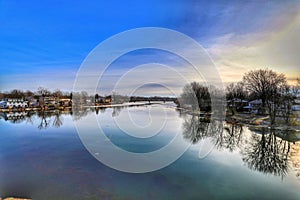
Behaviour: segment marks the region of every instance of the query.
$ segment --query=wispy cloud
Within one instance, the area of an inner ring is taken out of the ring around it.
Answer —
[[[199,1],[159,1],[148,3],[138,3],[127,11],[106,3],[116,12],[111,14],[111,9],[106,9],[99,12],[99,8],[103,8],[103,3],[94,3],[90,5],[79,1],[71,8],[66,4],[62,4],[60,8],[53,13],[53,9],[48,9],[46,4],[17,4],[21,6],[10,5],[10,1],[4,2],[6,6],[4,12],[0,12],[1,31],[0,36],[0,70],[0,90],[8,90],[16,88],[33,90],[41,85],[51,89],[60,88],[68,90],[72,89],[76,75],[81,63],[88,54],[98,43],[119,32],[138,27],[149,26],[156,26],[174,29],[182,32],[196,39],[207,51],[216,65],[221,77],[224,82],[240,81],[244,73],[251,69],[267,67],[286,74],[288,79],[292,80],[300,76],[299,68],[300,62],[298,55],[300,51],[300,19],[299,15],[300,5],[298,0],[282,1],[229,1],[223,0],[217,1],[201,0]],[[202,77],[190,64],[175,55],[160,51],[138,52],[130,53],[114,62],[100,80],[98,88],[102,93],[107,94],[114,89],[114,85],[119,81],[128,70],[147,63],[159,63],[171,67],[190,81],[204,81],[205,77],[210,75],[208,62],[203,62],[205,55],[196,54],[193,49],[186,48],[186,54],[190,57],[197,57],[197,63],[201,68]],[[134,87],[134,81],[150,80],[152,78],[152,82],[166,84],[173,90],[180,91],[184,82],[178,81],[178,75],[165,73],[149,66],[130,81],[122,84],[123,89]],[[155,91],[160,94],[165,90],[150,83],[143,88],[148,92]],[[88,76],[97,76],[96,72],[91,72]],[[178,44],[179,49],[185,44]]]
[[[299,4],[295,4],[294,7],[289,7],[289,12],[284,12],[282,13],[278,11],[273,13],[272,18],[266,26],[259,29],[255,32],[244,34],[229,33],[219,37],[215,38],[215,43],[206,48],[214,60],[224,81],[229,82],[240,80],[244,73],[251,69],[268,67],[282,73],[284,73],[291,79],[300,76],[299,66],[300,66],[299,54],[300,50],[300,41],[299,37],[300,33],[300,15],[298,11],[299,9]]]
[[[57,89],[68,90],[68,91],[72,90],[76,74],[73,70],[54,70],[50,72],[41,72],[16,74],[4,75],[0,75],[1,84],[0,85],[0,91],[8,91],[13,89],[30,90],[36,90],[40,86],[53,90]]]

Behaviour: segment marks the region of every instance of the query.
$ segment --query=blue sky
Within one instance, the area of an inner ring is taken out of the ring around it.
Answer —
[[[224,82],[238,81],[247,70],[257,68],[268,67],[280,72],[285,72],[290,80],[299,77],[299,37],[300,33],[299,26],[299,1],[281,1],[277,0],[271,1],[248,1],[170,0],[132,1],[30,1],[0,0],[0,90],[5,91],[17,88],[24,90],[28,89],[35,90],[40,85],[54,90],[58,88],[65,90],[71,90],[77,72],[85,57],[102,41],[120,32],[139,27],[163,27],[179,31],[195,39],[205,48],[215,63]],[[122,71],[133,61],[124,58],[113,70],[118,75],[118,70]],[[163,63],[165,54],[150,51],[146,54],[158,56]],[[174,58],[170,65],[174,64],[178,59]],[[136,57],[140,54],[135,54],[135,59],[145,59]]]

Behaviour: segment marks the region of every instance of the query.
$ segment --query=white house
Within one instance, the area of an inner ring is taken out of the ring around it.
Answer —
[[[3,102],[6,102],[6,108],[27,108],[28,106],[28,101],[21,99],[8,99]],[[5,105],[5,103],[2,104]]]
[[[292,108],[293,111],[300,111],[300,105],[293,105]]]
[[[230,106],[230,108],[234,107],[238,109],[240,108],[244,108],[248,103],[248,101],[246,100],[241,99],[237,98],[233,98],[235,99],[227,100],[227,104],[229,108]]]
[[[248,101],[248,106],[244,106],[243,108],[247,110],[251,113],[257,114],[259,109],[260,108],[262,104],[262,100],[260,99],[256,99],[254,100],[253,100],[249,102]]]

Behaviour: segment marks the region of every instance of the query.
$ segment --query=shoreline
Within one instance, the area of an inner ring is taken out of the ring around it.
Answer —
[[[293,131],[300,132],[300,126],[296,125],[290,125],[278,124],[270,125],[266,120],[270,117],[266,116],[248,114],[246,113],[239,113],[235,115],[226,114],[224,120],[227,123],[244,125],[248,127],[259,129],[266,129],[286,131]],[[0,107],[0,112],[6,113],[23,112],[28,112],[35,111],[33,112],[56,111],[64,111],[71,110],[74,108],[71,106],[61,106],[49,109],[39,107],[29,108],[24,108],[2,109]],[[166,103],[158,102],[126,102],[128,103],[112,104],[105,104],[99,105],[81,106],[77,108],[108,108],[123,107],[140,106],[155,105],[155,104],[159,105],[163,105]],[[212,113],[210,112],[192,111],[188,109],[171,105],[167,105],[172,107],[189,115],[202,117],[203,118],[210,118]]]

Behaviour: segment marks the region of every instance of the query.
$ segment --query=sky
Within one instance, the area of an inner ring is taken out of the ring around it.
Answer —
[[[8,0],[0,0],[0,91],[8,91],[13,89],[34,90],[41,86],[51,89],[72,90],[79,69],[83,62],[93,49],[102,42],[118,33],[132,29],[146,27],[157,27],[166,28],[181,32],[192,38],[202,46],[216,68],[216,70],[224,84],[241,80],[244,73],[252,69],[267,68],[286,74],[288,80],[292,81],[300,76],[299,64],[300,38],[300,0],[283,1],[277,0],[270,1],[266,0],[231,1],[223,0],[189,0],[115,1],[65,1],[51,0],[47,1],[30,0],[26,1]],[[204,78],[197,76],[185,66],[190,64],[172,53],[149,49],[142,49],[122,56],[111,65],[99,82],[98,89],[100,93],[107,94],[111,92],[120,78],[131,69],[143,64],[144,68],[136,77],[131,77],[131,79],[141,80],[153,78],[152,82],[139,86],[147,89],[147,94],[160,95],[169,94],[169,89],[179,91],[183,85],[178,83],[178,77],[182,75],[189,81],[200,81]],[[165,74],[166,82],[156,79],[161,72],[156,66],[146,63],[161,63],[175,69],[179,74]],[[132,87],[124,81],[121,88]],[[193,49],[188,49],[191,55],[193,55]]]

